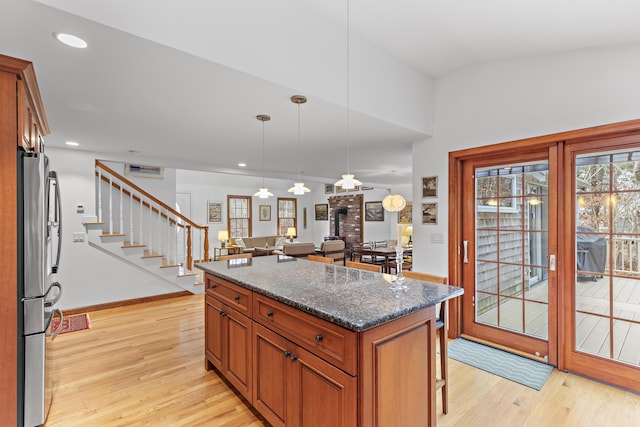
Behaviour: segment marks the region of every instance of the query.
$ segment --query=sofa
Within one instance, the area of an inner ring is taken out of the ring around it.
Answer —
[[[281,250],[275,251],[273,252],[275,253],[295,257],[305,257],[315,253],[315,247],[314,243],[285,243]]]
[[[325,257],[333,259],[334,263],[341,260],[344,266],[345,260],[345,242],[342,240],[326,240],[321,243],[320,249],[316,253],[321,255]]]
[[[242,250],[243,254],[247,252],[251,253],[255,252],[255,247],[266,247],[267,245],[271,248],[278,248],[284,245],[286,241],[286,238],[281,236],[274,235],[272,236],[244,237],[245,238],[234,238],[230,239],[230,245],[234,246],[239,246]]]

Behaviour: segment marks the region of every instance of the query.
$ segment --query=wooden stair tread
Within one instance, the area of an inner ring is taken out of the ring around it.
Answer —
[[[146,247],[146,245],[141,243],[131,242],[124,242],[124,245],[123,243],[122,248],[131,248]]]
[[[160,258],[165,256],[163,254],[151,252],[145,249],[144,254],[141,258]]]
[[[126,236],[125,234],[117,233],[104,233],[99,236],[101,237],[117,237]]]
[[[104,222],[83,222],[83,225],[104,225]]]
[[[183,266],[179,263],[168,263],[160,266],[160,268],[171,268],[179,267]]]
[[[186,273],[182,273],[178,274],[178,278],[179,277],[194,276],[198,274],[194,272],[188,272]]]

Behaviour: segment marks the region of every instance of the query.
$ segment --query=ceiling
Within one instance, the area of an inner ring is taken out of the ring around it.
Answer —
[[[405,0],[386,1],[350,0],[348,22],[346,0],[216,0],[136,0],[87,1],[83,0],[3,0],[0,22],[0,53],[33,61],[52,133],[46,144],[65,148],[64,141],[78,141],[80,149],[120,156],[137,156],[165,166],[287,178],[301,174],[306,181],[335,182],[348,168],[364,183],[389,187],[411,183],[411,143],[429,138],[433,119],[426,114],[416,126],[397,118],[402,104],[392,100],[387,111],[366,106],[367,92],[377,91],[378,83],[360,84],[374,71],[359,69],[359,56],[364,49],[381,60],[379,73],[387,72],[389,82],[399,77],[384,69],[388,64],[412,70],[427,85],[449,73],[484,62],[640,41],[639,2],[632,0],[589,1],[547,0],[528,1],[488,0],[481,1]],[[53,40],[52,32],[69,32],[83,37],[90,44],[86,50],[71,49]],[[300,107],[300,140],[297,131],[298,109],[288,98],[301,92],[310,100]],[[255,119],[256,114],[271,114],[272,120],[264,124],[265,150],[262,157],[262,123]],[[346,67],[346,58],[353,58],[353,69]],[[246,162],[247,168],[238,169],[238,162]],[[418,93],[416,99],[432,96]]]

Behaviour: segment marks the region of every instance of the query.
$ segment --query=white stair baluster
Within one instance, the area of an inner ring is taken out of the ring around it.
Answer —
[[[129,199],[129,229],[130,243],[133,244],[134,242],[134,235],[133,214],[133,193],[132,189],[129,189],[130,198]]]
[[[101,181],[102,183],[102,178],[101,169],[97,168],[96,168],[98,172],[97,191],[98,189],[98,199],[97,216],[97,220],[99,223],[102,222],[102,203],[101,190],[102,186]]]
[[[120,234],[124,234],[124,227],[123,206],[123,186],[121,182],[120,184],[120,194],[119,219],[120,217],[119,226],[119,232]]]
[[[112,187],[113,182],[113,178],[110,174],[109,183],[109,234],[113,234],[113,205],[112,207],[113,201],[113,197],[112,193],[113,185]]]
[[[149,209],[148,222],[149,220],[148,227],[148,240],[149,250],[152,255],[153,252],[153,217],[152,213],[153,209],[151,203],[151,201],[149,201]]]
[[[144,237],[143,233],[144,229],[143,216],[143,202],[142,195],[139,195],[139,242],[140,244],[144,244]]]

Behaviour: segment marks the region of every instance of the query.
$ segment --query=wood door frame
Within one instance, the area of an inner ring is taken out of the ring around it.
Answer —
[[[456,186],[456,191],[450,191],[450,199],[455,193],[456,201],[449,206],[461,207],[456,214],[460,215],[450,220],[450,229],[454,226],[457,240],[450,239],[450,250],[457,256],[457,261],[449,264],[450,271],[455,265],[460,267],[453,274],[455,284],[464,288],[463,278],[466,269],[473,269],[473,263],[463,263],[463,250],[461,246],[464,230],[464,218],[475,218],[475,204],[466,203],[462,195],[472,192],[472,184],[469,180],[466,184],[463,175],[471,172],[463,170],[465,163],[472,161],[479,166],[495,164],[497,158],[508,158],[507,162],[515,164],[532,161],[549,161],[549,183],[557,182],[557,141],[546,141],[538,142],[536,137],[531,139],[495,145],[486,153],[486,148],[464,150],[463,156],[457,156],[458,153],[450,153],[450,158],[455,157]],[[549,274],[548,285],[549,292],[548,307],[548,336],[546,340],[500,329],[500,333],[509,336],[496,346],[506,346],[510,341],[527,357],[536,358],[535,354],[541,354],[543,342],[548,358],[548,363],[557,364],[557,333],[558,329],[556,273]],[[464,316],[464,299],[458,298],[450,311],[456,310],[450,317],[451,323],[456,323],[454,327],[450,326],[450,335],[461,336]],[[549,240],[548,254],[557,254],[557,225],[550,220],[547,229]],[[557,199],[550,190],[548,198],[550,212],[557,210]],[[474,241],[469,239],[469,249],[473,255]],[[472,297],[467,293],[462,298]]]
[[[473,158],[494,157],[502,150],[517,151],[523,154],[534,152],[542,148],[557,145],[561,148],[573,144],[599,141],[600,147],[603,140],[616,138],[618,143],[631,142],[631,138],[640,134],[640,119],[621,122],[507,142],[449,152],[449,229],[448,233],[449,243],[448,253],[449,265],[448,272],[450,284],[462,287],[463,268],[462,249],[463,216],[465,209],[473,209],[473,207],[465,207],[463,203],[463,189],[462,168],[465,161]],[[560,347],[558,342],[572,343],[574,334],[566,329],[571,323],[573,297],[569,295],[573,270],[565,267],[575,259],[571,252],[571,214],[571,201],[567,195],[571,189],[572,181],[565,179],[565,174],[558,173],[556,190],[558,207],[557,230],[557,305],[556,315],[549,317],[557,320],[557,338],[549,337],[549,362],[556,365],[561,370],[567,369],[568,356],[573,349],[569,346]],[[462,314],[462,298],[469,297],[464,295],[450,304],[450,319],[449,338],[455,338],[461,336]],[[629,388],[629,379],[622,381],[603,371],[597,373],[599,379]],[[558,149],[555,161],[558,166],[565,168],[572,160],[565,158],[565,149]],[[634,368],[623,367],[618,363],[606,361],[610,369],[631,369],[636,373]],[[586,369],[593,369],[588,360],[580,360],[578,366]],[[557,357],[554,364],[551,358],[553,347]]]

